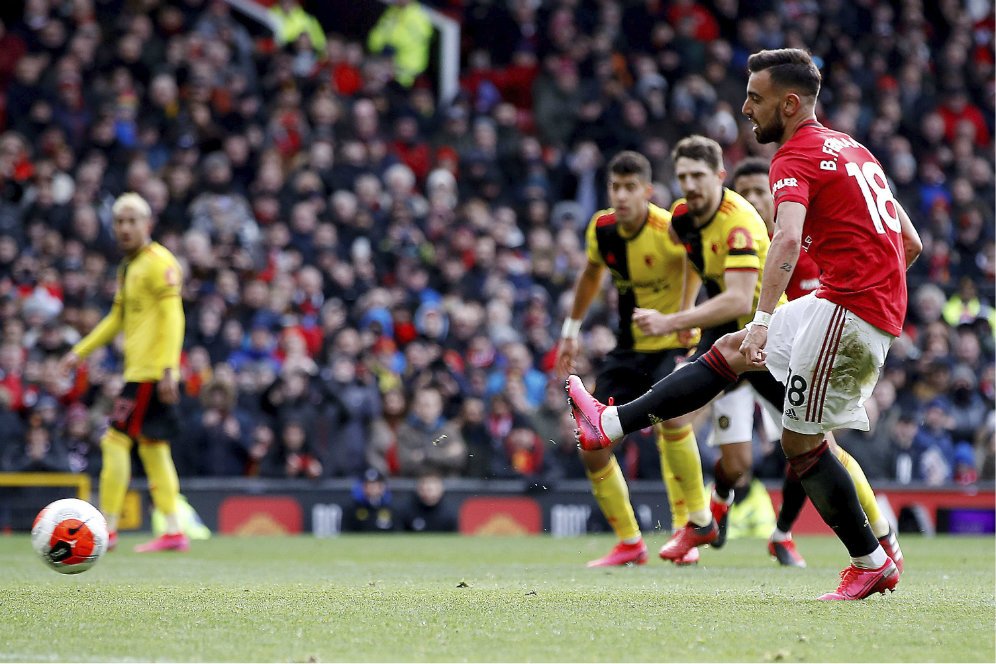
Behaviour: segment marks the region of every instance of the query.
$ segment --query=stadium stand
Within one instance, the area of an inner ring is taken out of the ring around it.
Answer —
[[[181,476],[355,477],[371,463],[386,474],[436,472],[483,478],[578,477],[579,467],[566,438],[550,364],[572,279],[584,262],[580,233],[591,214],[605,204],[604,165],[618,149],[638,149],[652,159],[659,203],[667,205],[676,191],[667,154],[677,138],[699,131],[722,143],[729,166],[748,154],[768,155],[740,115],[748,54],[761,47],[801,46],[810,49],[824,67],[821,120],[858,138],[878,155],[925,242],[924,254],[909,274],[911,310],[872,402],[873,430],[840,437],[871,478],[937,485],[994,480],[994,439],[994,27],[991,3],[776,0],[751,2],[530,0],[425,3],[463,25],[460,92],[450,103],[438,104],[433,68],[397,83],[391,50],[368,53],[367,35],[321,20],[334,3],[291,2],[301,28],[274,38],[219,0],[31,0],[0,15],[0,468],[99,472],[96,443],[120,379],[120,355],[114,348],[95,354],[70,382],[58,374],[56,359],[110,307],[117,257],[110,231],[110,205],[121,192],[139,191],[157,216],[156,238],[180,256],[185,268],[184,436],[173,444]],[[613,308],[602,302],[585,322],[586,375],[609,349]],[[659,477],[652,440],[635,436],[622,451],[630,477]],[[442,398],[441,409],[414,410],[429,387]],[[432,461],[441,430],[448,432],[452,453]],[[375,21],[382,5],[354,0]]]

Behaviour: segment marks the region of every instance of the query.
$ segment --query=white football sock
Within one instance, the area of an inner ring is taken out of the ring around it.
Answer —
[[[117,515],[105,515],[105,520],[107,525],[107,529],[109,533],[117,532],[118,528],[119,516]]]
[[[887,555],[882,547],[878,546],[873,552],[865,556],[853,557],[851,558],[853,566],[864,569],[878,569],[886,563]]]
[[[770,540],[776,542],[783,542],[787,541],[791,539],[791,533],[787,533],[780,530],[777,527],[772,534]]]
[[[870,521],[870,526],[876,538],[881,538],[887,535],[890,530],[890,525],[887,519],[881,515],[880,519],[872,523]]]
[[[700,527],[709,525],[713,519],[710,509],[704,509],[698,510],[689,513],[689,521],[695,525]]]
[[[608,406],[602,413],[600,422],[602,429],[606,436],[613,442],[621,438],[624,434],[618,415],[618,408],[614,406]]]
[[[174,512],[173,514],[165,515],[166,527],[166,533],[171,535],[180,533],[179,513]]]

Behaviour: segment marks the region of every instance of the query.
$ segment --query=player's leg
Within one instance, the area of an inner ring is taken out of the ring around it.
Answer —
[[[168,550],[185,551],[189,549],[189,539],[181,530],[179,519],[179,480],[171,454],[169,439],[179,432],[179,412],[175,405],[159,402],[156,383],[142,383],[132,425],[135,430],[141,432],[138,436],[138,451],[149,481],[150,494],[154,505],[165,516],[166,532],[158,538],[137,547],[136,552],[150,552]]]
[[[181,531],[178,509],[179,501],[179,479],[172,459],[169,441],[163,440],[153,440],[142,437],[139,441],[138,451],[149,480],[149,486],[154,506],[163,514],[166,522],[166,533],[160,537],[136,548],[137,552],[145,552],[165,550],[175,550],[184,551],[189,549],[189,539]]]
[[[671,515],[671,530],[676,531],[688,521],[688,509],[681,486],[673,470],[668,462],[663,426],[659,424],[655,429],[662,476],[666,487]]]
[[[856,460],[836,444],[832,433],[827,433],[827,439],[831,450],[848,472],[854,482],[861,506],[867,516],[873,532],[901,572],[903,568],[903,556],[896,536],[889,523],[880,510],[875,494],[860,465]],[[789,465],[783,484],[783,501],[779,513],[775,529],[769,542],[769,551],[781,564],[801,567],[805,567],[805,561],[797,551],[791,536],[791,529],[805,503],[805,491],[799,479]],[[773,409],[773,405],[762,399],[764,419]],[[758,377],[758,374],[751,374],[751,378]]]
[[[786,468],[782,489],[782,503],[779,509],[775,529],[769,539],[768,546],[769,554],[777,560],[782,566],[806,567],[806,562],[796,548],[792,537],[791,530],[801,511],[807,498],[805,489],[800,479],[789,464]]]
[[[592,488],[592,492],[600,509],[619,540],[615,548],[606,556],[589,562],[588,567],[596,567],[646,563],[647,557],[647,550],[631,504],[628,488],[623,473],[613,452],[614,447],[593,451],[580,450],[582,461]]]
[[[660,556],[679,565],[689,565],[697,563],[699,559],[698,543],[708,543],[707,539],[696,543],[694,535],[696,529],[711,533],[711,516],[708,511],[708,499],[704,484],[701,461],[693,426],[693,415],[689,414],[663,422],[658,427],[662,468],[666,468],[676,487],[673,493],[681,499],[683,509],[674,511],[672,538],[661,550]],[[640,391],[635,392],[632,396],[637,396],[677,370],[678,360],[685,360],[686,349],[677,349],[660,353],[657,368]]]
[[[812,297],[804,297],[791,303],[796,305],[785,315],[772,317],[766,362],[772,374],[787,386],[783,425],[782,445],[788,460],[818,512],[847,548],[851,561],[836,592],[826,594],[820,599],[862,599],[873,593],[895,589],[899,574],[894,562],[888,557],[869,526],[851,477],[831,451],[824,432],[840,427],[867,428],[868,422],[863,406],[875,383],[891,339],[838,305]]]
[[[646,563],[647,551],[630,499],[627,483],[611,447],[592,451],[581,449],[579,453],[592,487],[592,492],[600,509],[619,540],[615,548],[606,556],[589,562],[588,567],[595,567]],[[614,395],[628,396],[634,384],[641,385],[650,382],[645,375],[654,369],[643,364],[651,358],[640,358],[630,351],[613,351],[607,358],[596,379],[595,393],[601,398],[607,400]]]
[[[697,547],[714,541],[717,531],[708,507],[708,494],[705,488],[699,451],[690,415],[666,421],[662,426],[662,466],[666,465],[672,474],[684,500],[686,517],[683,521],[675,521],[674,535],[662,548],[659,553],[660,557],[678,564],[692,564],[698,560]]]
[[[899,546],[898,539],[889,522],[880,509],[875,494],[860,465],[846,450],[838,446],[830,433],[828,439],[835,455],[850,475],[854,483],[862,507],[868,519],[869,524],[874,534],[885,551],[894,562],[901,574],[904,568],[903,554]]]
[[[741,330],[722,337],[704,354],[656,383],[639,398],[619,406],[607,406],[587,392],[577,376],[568,377],[567,390],[573,416],[577,422],[579,443],[586,449],[596,449],[605,446],[631,432],[690,413],[707,404],[724,389],[736,381],[738,374],[747,370],[748,365],[738,349],[746,331]]]
[[[109,534],[108,551],[116,547],[118,525],[131,475],[131,454],[132,440],[125,434],[110,426],[101,439],[102,463],[99,489],[101,510],[106,520]]]
[[[804,568],[807,564],[796,547],[792,537],[791,530],[803,508],[807,497],[803,485],[790,465],[786,465],[782,488],[782,500],[776,520],[776,526],[769,539],[767,546],[769,554],[784,566]],[[782,435],[781,412],[784,405],[784,389],[777,407],[765,398],[760,399],[762,431],[767,440],[780,440]]]
[[[873,593],[895,589],[900,573],[871,531],[859,501],[853,482],[845,469],[831,452],[822,434],[803,434],[786,429],[783,435],[783,447],[794,470],[799,476],[808,496],[824,521],[829,525],[845,546],[851,558],[851,565],[844,572],[842,581],[836,592],[823,595],[820,599],[862,599]]]
[[[710,511],[718,526],[718,536],[712,544],[713,548],[721,548],[725,543],[729,509],[735,498],[735,487],[749,483],[752,464],[752,442],[755,398],[750,386],[745,383],[725,393],[712,404],[713,429],[708,444],[719,448],[719,456],[714,466],[714,483],[710,498]]]

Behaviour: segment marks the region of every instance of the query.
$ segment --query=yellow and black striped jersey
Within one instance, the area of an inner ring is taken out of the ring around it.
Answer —
[[[685,347],[675,334],[656,336],[645,336],[632,321],[635,307],[655,309],[664,313],[675,313],[681,306],[685,257],[683,247],[676,242],[669,231],[671,216],[669,212],[650,203],[646,221],[636,233],[629,237],[624,237],[613,209],[599,211],[592,218],[587,228],[586,237],[587,258],[592,263],[604,266],[608,269],[618,294],[619,328],[616,333],[619,348],[646,352]]]
[[[672,227],[683,245],[691,263],[701,278],[709,298],[726,291],[725,275],[727,271],[753,271],[759,273],[753,300],[752,313],[737,320],[734,326],[731,322],[730,331],[744,327],[752,318],[758,302],[764,265],[770,242],[765,224],[752,205],[734,191],[725,189],[718,209],[709,221],[698,228],[689,212],[684,198],[678,199],[672,207]]]

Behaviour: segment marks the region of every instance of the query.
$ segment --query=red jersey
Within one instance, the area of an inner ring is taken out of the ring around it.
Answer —
[[[814,120],[803,124],[775,154],[771,163],[769,179],[776,207],[786,201],[801,203],[807,209],[802,238],[803,248],[818,266],[820,283],[815,294],[847,309],[870,324],[894,336],[899,336],[907,307],[906,266],[897,203],[880,164],[865,147],[846,134],[830,130]]]

